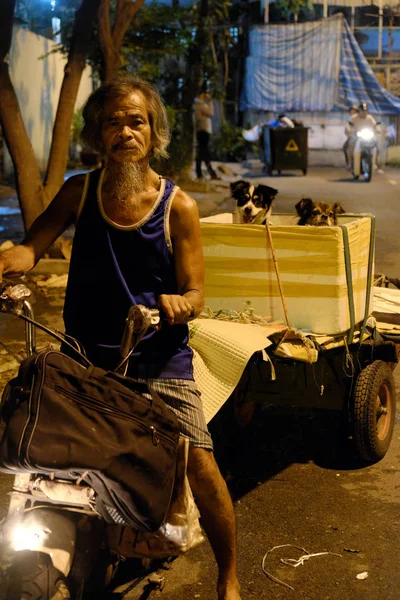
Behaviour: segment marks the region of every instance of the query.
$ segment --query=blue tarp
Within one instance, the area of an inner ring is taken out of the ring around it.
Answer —
[[[317,111],[346,110],[352,105],[367,102],[370,112],[388,115],[400,113],[400,98],[390,93],[380,85],[358,44],[351,30],[341,14],[321,21],[298,24],[257,26],[252,28],[249,35],[249,55],[246,60],[245,77],[241,100],[241,110],[251,109],[277,112],[290,111]]]

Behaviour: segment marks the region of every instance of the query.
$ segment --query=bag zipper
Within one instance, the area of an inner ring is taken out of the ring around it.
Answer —
[[[38,401],[37,402],[35,419],[30,432],[29,440],[26,442],[25,438],[28,434],[27,431],[33,415],[33,401],[34,391],[36,387],[36,376],[34,372],[32,377],[31,390],[28,406],[29,415],[23,430],[18,448],[18,455],[22,461],[21,467],[30,468],[34,468],[32,464],[29,461],[28,454],[28,450],[38,419],[40,407],[40,393],[37,394]],[[43,362],[50,352],[49,350],[48,352],[41,353],[36,357],[33,364],[38,369],[39,362]],[[44,380],[44,369],[42,369],[42,374],[39,386],[39,392],[42,387]]]
[[[56,384],[47,382],[47,385],[59,393],[70,398],[76,402],[88,408],[94,409],[105,414],[111,414],[120,418],[124,418],[132,421],[136,423],[144,430],[152,435],[154,445],[158,445],[161,437],[163,439],[171,444],[175,445],[175,439],[167,433],[159,431],[152,425],[150,426],[145,425],[141,419],[118,408],[110,408],[93,399],[89,396],[84,394],[81,395],[70,390],[66,390]]]

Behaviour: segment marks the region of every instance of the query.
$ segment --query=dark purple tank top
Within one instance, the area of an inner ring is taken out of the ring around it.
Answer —
[[[156,307],[159,294],[178,294],[172,250],[167,233],[170,197],[175,184],[168,180],[161,180],[161,192],[151,212],[133,228],[121,228],[110,223],[102,212],[100,199],[101,169],[90,173],[86,198],[77,223],[72,252],[64,310],[64,318],[66,333],[78,339],[84,346],[89,359],[96,365],[112,371],[121,360],[119,349],[130,305],[142,304],[149,308]],[[185,323],[173,326],[163,325],[159,331],[151,330],[138,345],[130,360],[128,375],[137,378],[170,378],[193,379],[192,351],[188,345],[188,327]]]

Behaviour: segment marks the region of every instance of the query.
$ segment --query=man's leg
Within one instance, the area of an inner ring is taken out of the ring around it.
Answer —
[[[204,131],[202,134],[202,156],[205,163],[210,176],[213,179],[220,179],[217,174],[214,170],[211,164],[209,149],[209,144],[210,134]]]
[[[345,157],[345,161],[346,169],[348,169],[350,164],[348,155],[349,139],[350,138],[347,138],[343,146],[343,150]]]
[[[188,464],[188,478],[201,515],[201,521],[215,555],[219,570],[219,575],[217,589],[219,600],[241,600],[240,591],[236,570],[236,529],[233,505],[228,489],[216,463],[213,453],[202,448],[190,448]]]

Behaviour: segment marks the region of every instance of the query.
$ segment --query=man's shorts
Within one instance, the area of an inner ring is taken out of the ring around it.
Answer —
[[[189,438],[190,446],[213,451],[213,444],[211,436],[208,430],[204,415],[201,399],[201,394],[195,382],[191,380],[177,379],[139,379],[139,381],[147,384],[150,389],[160,396],[176,415],[179,421],[180,431],[183,436]],[[151,400],[151,394],[142,394]]]

